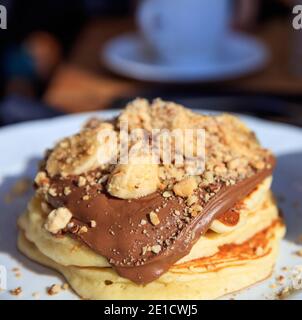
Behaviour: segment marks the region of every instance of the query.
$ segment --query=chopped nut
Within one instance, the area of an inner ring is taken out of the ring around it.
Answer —
[[[12,290],[10,290],[10,294],[15,296],[19,296],[22,292],[22,288],[20,287],[18,287]]]
[[[287,286],[283,288],[277,293],[277,296],[279,299],[283,299],[288,296],[289,296],[291,292],[291,288],[288,286]]]
[[[53,284],[51,287],[47,288],[47,294],[51,295],[55,295],[59,293],[61,290],[61,286],[58,284]]]
[[[146,225],[147,223],[148,222],[144,219],[142,219],[140,223],[142,225]]]
[[[87,181],[85,177],[81,176],[80,176],[78,180],[78,186],[81,187],[85,186]]]
[[[284,284],[285,282],[285,277],[281,275],[276,277],[276,281],[280,284]]]
[[[49,183],[49,179],[47,177],[46,173],[44,171],[40,171],[36,176],[34,182],[35,180],[35,183],[39,186],[41,186],[45,184],[45,183]]]
[[[66,208],[62,207],[54,210],[50,212],[44,225],[45,229],[50,232],[54,234],[56,234],[67,226],[72,217],[72,215],[70,211]]]
[[[82,228],[81,226],[78,232],[80,234],[82,234],[88,232],[88,228],[86,226],[82,226]]]
[[[177,216],[181,216],[179,215],[181,214],[179,210],[174,210],[174,214]]]
[[[85,195],[81,198],[85,201],[88,201],[90,199],[89,195]]]
[[[161,250],[161,246],[159,245],[154,245],[151,247],[151,251],[155,254],[158,254]]]
[[[67,196],[71,193],[71,188],[69,187],[65,187],[64,190],[64,195]]]
[[[215,181],[214,178],[213,174],[210,172],[208,171],[204,173],[204,178],[203,182],[206,182],[206,184],[211,184]]]
[[[196,181],[194,177],[189,177],[182,180],[176,184],[174,185],[173,190],[176,195],[183,197],[188,197],[193,194],[194,191],[197,187],[198,186]]]
[[[145,255],[148,251],[148,246],[144,246],[143,248],[142,246],[142,255]]]
[[[90,222],[90,226],[91,228],[95,228],[97,225],[97,224],[95,220],[91,220]]]
[[[187,198],[186,203],[188,206],[192,206],[194,204],[198,202],[198,197],[195,195],[191,195]]]
[[[150,220],[153,225],[158,225],[160,223],[160,219],[159,219],[157,214],[153,211],[152,210],[149,214]]]
[[[261,170],[265,168],[265,163],[262,161],[258,161],[254,163],[253,162],[253,166],[258,170]]]
[[[203,211],[203,210],[202,206],[195,204],[197,205],[193,205],[189,210],[190,213],[192,217],[196,217],[197,215]]]
[[[238,158],[230,160],[227,164],[227,166],[230,170],[234,170],[240,166],[241,164],[241,160]]]
[[[164,198],[168,198],[172,197],[173,193],[172,195],[172,192],[168,191],[164,191],[162,195],[163,195]]]
[[[227,168],[226,168],[225,164],[221,163],[222,164],[216,165],[214,169],[215,173],[219,174],[223,174],[227,172]]]
[[[204,200],[206,203],[210,200],[211,196],[209,193],[206,193],[204,196]]]

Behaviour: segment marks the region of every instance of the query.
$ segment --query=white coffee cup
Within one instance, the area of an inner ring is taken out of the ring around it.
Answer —
[[[142,0],[137,11],[137,20],[139,27],[148,46],[156,55],[158,59],[162,60],[164,63],[191,64],[202,61],[206,61],[216,59],[221,53],[221,45],[225,36],[229,29],[231,0]]]

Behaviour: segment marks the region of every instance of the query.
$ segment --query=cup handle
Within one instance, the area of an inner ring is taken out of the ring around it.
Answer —
[[[156,11],[157,5],[157,0],[143,0],[137,10],[137,21],[141,30],[142,30],[144,34],[150,37],[155,34],[156,34],[156,21],[155,16],[160,13]]]

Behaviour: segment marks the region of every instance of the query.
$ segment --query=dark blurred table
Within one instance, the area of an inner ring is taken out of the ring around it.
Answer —
[[[136,29],[131,19],[114,19],[93,20],[86,26],[79,36],[67,62],[59,67],[50,84],[43,101],[66,112],[77,112],[108,108],[118,99],[127,98],[137,95],[142,95],[163,90],[175,91],[184,93],[193,91],[201,93],[207,91],[230,91],[234,90],[238,92],[279,94],[290,95],[302,95],[302,77],[297,77],[292,74],[289,66],[292,42],[292,28],[289,20],[274,20],[258,28],[253,34],[265,42],[271,51],[272,55],[269,65],[261,71],[239,79],[225,82],[206,84],[202,83],[193,85],[171,86],[140,82],[115,75],[106,70],[101,63],[100,54],[103,44],[109,39],[119,34]]]

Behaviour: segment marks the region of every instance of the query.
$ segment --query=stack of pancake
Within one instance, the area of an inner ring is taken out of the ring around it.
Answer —
[[[20,217],[18,223],[20,230],[18,244],[21,251],[33,260],[57,270],[62,273],[76,293],[84,299],[213,299],[249,286],[268,277],[271,273],[277,256],[279,243],[285,232],[273,195],[270,189],[275,160],[271,152],[261,147],[254,134],[237,118],[229,115],[209,116],[196,114],[176,104],[157,100],[150,104],[145,99],[136,99],[116,118],[109,122],[93,119],[76,135],[63,139],[51,150],[47,152],[35,180],[36,194],[29,204],[26,213]],[[147,162],[122,164],[117,153],[104,140],[100,141],[99,134],[104,129],[116,134],[121,132],[123,122],[127,122],[127,132],[139,128],[150,132],[154,129],[203,129],[206,134],[204,171],[192,174],[192,168],[163,163],[161,155],[159,163]],[[107,162],[100,163],[97,152],[106,153]],[[117,163],[111,164],[113,154],[117,157]]]

